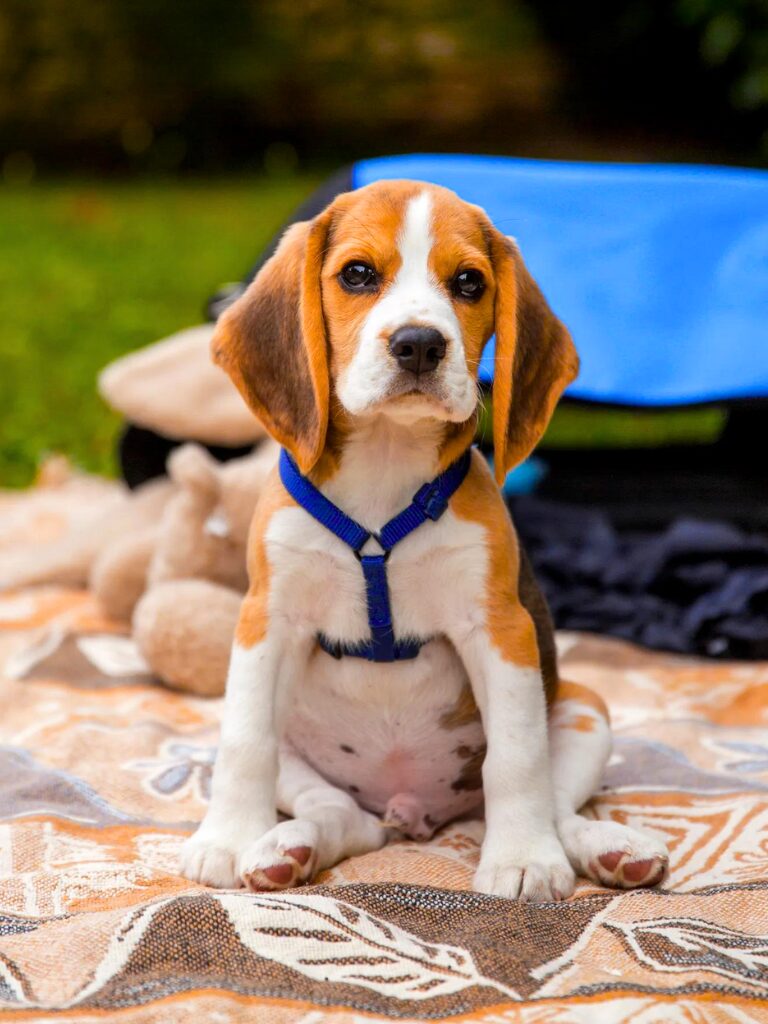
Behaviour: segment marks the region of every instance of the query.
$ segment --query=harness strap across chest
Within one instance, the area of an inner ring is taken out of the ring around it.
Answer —
[[[350,547],[360,562],[365,582],[368,620],[371,634],[370,640],[354,645],[331,641],[322,634],[318,634],[318,641],[323,650],[335,657],[350,656],[361,657],[373,662],[390,662],[415,658],[427,640],[410,639],[399,641],[394,637],[386,564],[393,547],[428,520],[437,521],[447,509],[449,500],[464,480],[470,466],[471,456],[469,448],[431,483],[424,484],[415,494],[411,504],[386,523],[379,532],[368,531],[329,500],[300,471],[289,453],[283,449],[280,454],[279,469],[282,482],[288,492],[299,505],[339,539]],[[383,554],[365,555],[360,551],[371,538],[381,546]]]

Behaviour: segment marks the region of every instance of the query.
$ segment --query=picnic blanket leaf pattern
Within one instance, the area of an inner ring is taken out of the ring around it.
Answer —
[[[123,630],[103,617],[89,595],[77,589],[44,587],[0,596],[0,680],[0,1017],[82,1024],[97,1017],[148,1024],[170,1021],[264,1021],[268,1024],[360,1024],[364,1021],[479,1021],[485,1024],[626,1024],[768,1021],[768,664],[710,663],[646,652],[614,640],[574,635],[560,636],[564,675],[597,688],[610,706],[616,737],[614,754],[588,813],[656,831],[670,846],[672,869],[661,890],[617,893],[583,882],[566,904],[526,905],[469,891],[483,830],[480,819],[453,823],[427,843],[400,842],[327,870],[310,886],[284,893],[215,892],[182,879],[175,871],[179,846],[205,810],[216,746],[220,703],[170,692],[152,680]]]

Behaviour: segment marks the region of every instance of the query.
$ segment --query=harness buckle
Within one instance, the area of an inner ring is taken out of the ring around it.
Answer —
[[[428,518],[434,521],[438,520],[446,510],[448,506],[448,502],[439,487],[433,483],[427,483],[420,488],[413,497],[413,503],[417,505]]]

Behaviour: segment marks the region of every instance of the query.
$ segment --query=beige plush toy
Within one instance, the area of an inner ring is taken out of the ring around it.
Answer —
[[[104,400],[130,422],[169,438],[198,441],[204,444],[237,447],[256,443],[266,436],[266,431],[249,409],[227,375],[211,361],[210,346],[215,324],[204,324],[189,328],[119,358],[103,369],[98,377],[98,389]]]
[[[223,693],[228,656],[241,597],[247,586],[246,545],[251,516],[265,480],[276,463],[278,447],[271,441],[265,441],[250,455],[220,465],[197,444],[187,444],[175,450],[168,459],[168,475],[175,486],[157,525],[134,532],[106,549],[94,563],[90,578],[90,588],[108,613],[118,619],[132,619],[135,642],[153,672],[167,685],[204,695]]]
[[[224,691],[231,646],[237,622],[242,593],[232,588],[198,579],[180,579],[159,584],[148,591],[137,604],[133,618],[133,636],[142,655],[155,676],[171,688],[211,697],[220,696]]]

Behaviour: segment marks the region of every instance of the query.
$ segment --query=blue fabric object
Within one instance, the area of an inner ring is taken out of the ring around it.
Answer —
[[[516,495],[529,494],[535,492],[547,473],[547,464],[541,459],[536,456],[531,456],[508,473],[502,488],[503,493],[507,498]],[[493,469],[493,458],[489,456],[489,463]]]
[[[498,228],[517,239],[529,267],[556,312],[570,328],[582,360],[581,374],[567,391],[569,397],[598,402],[661,407],[768,395],[768,172],[702,166],[591,164],[461,155],[406,155],[364,160],[353,166],[354,188],[382,179],[412,178],[447,186],[468,201],[482,205]],[[482,362],[481,378],[489,383],[493,373],[493,342],[488,343]]]
[[[471,453],[469,448],[440,475],[417,491],[411,504],[387,523],[378,533],[368,531],[329,500],[302,474],[288,452],[282,448],[279,463],[281,480],[289,493],[300,506],[337,537],[351,548],[360,561],[365,580],[367,609],[371,640],[362,644],[347,644],[331,640],[320,633],[317,640],[323,650],[335,657],[354,656],[377,662],[390,662],[415,658],[426,640],[395,640],[393,627],[386,570],[386,563],[393,547],[420,526],[429,520],[436,521],[447,510],[449,500],[464,480],[470,465]],[[384,552],[379,555],[361,555],[361,549],[369,539],[375,539]]]

